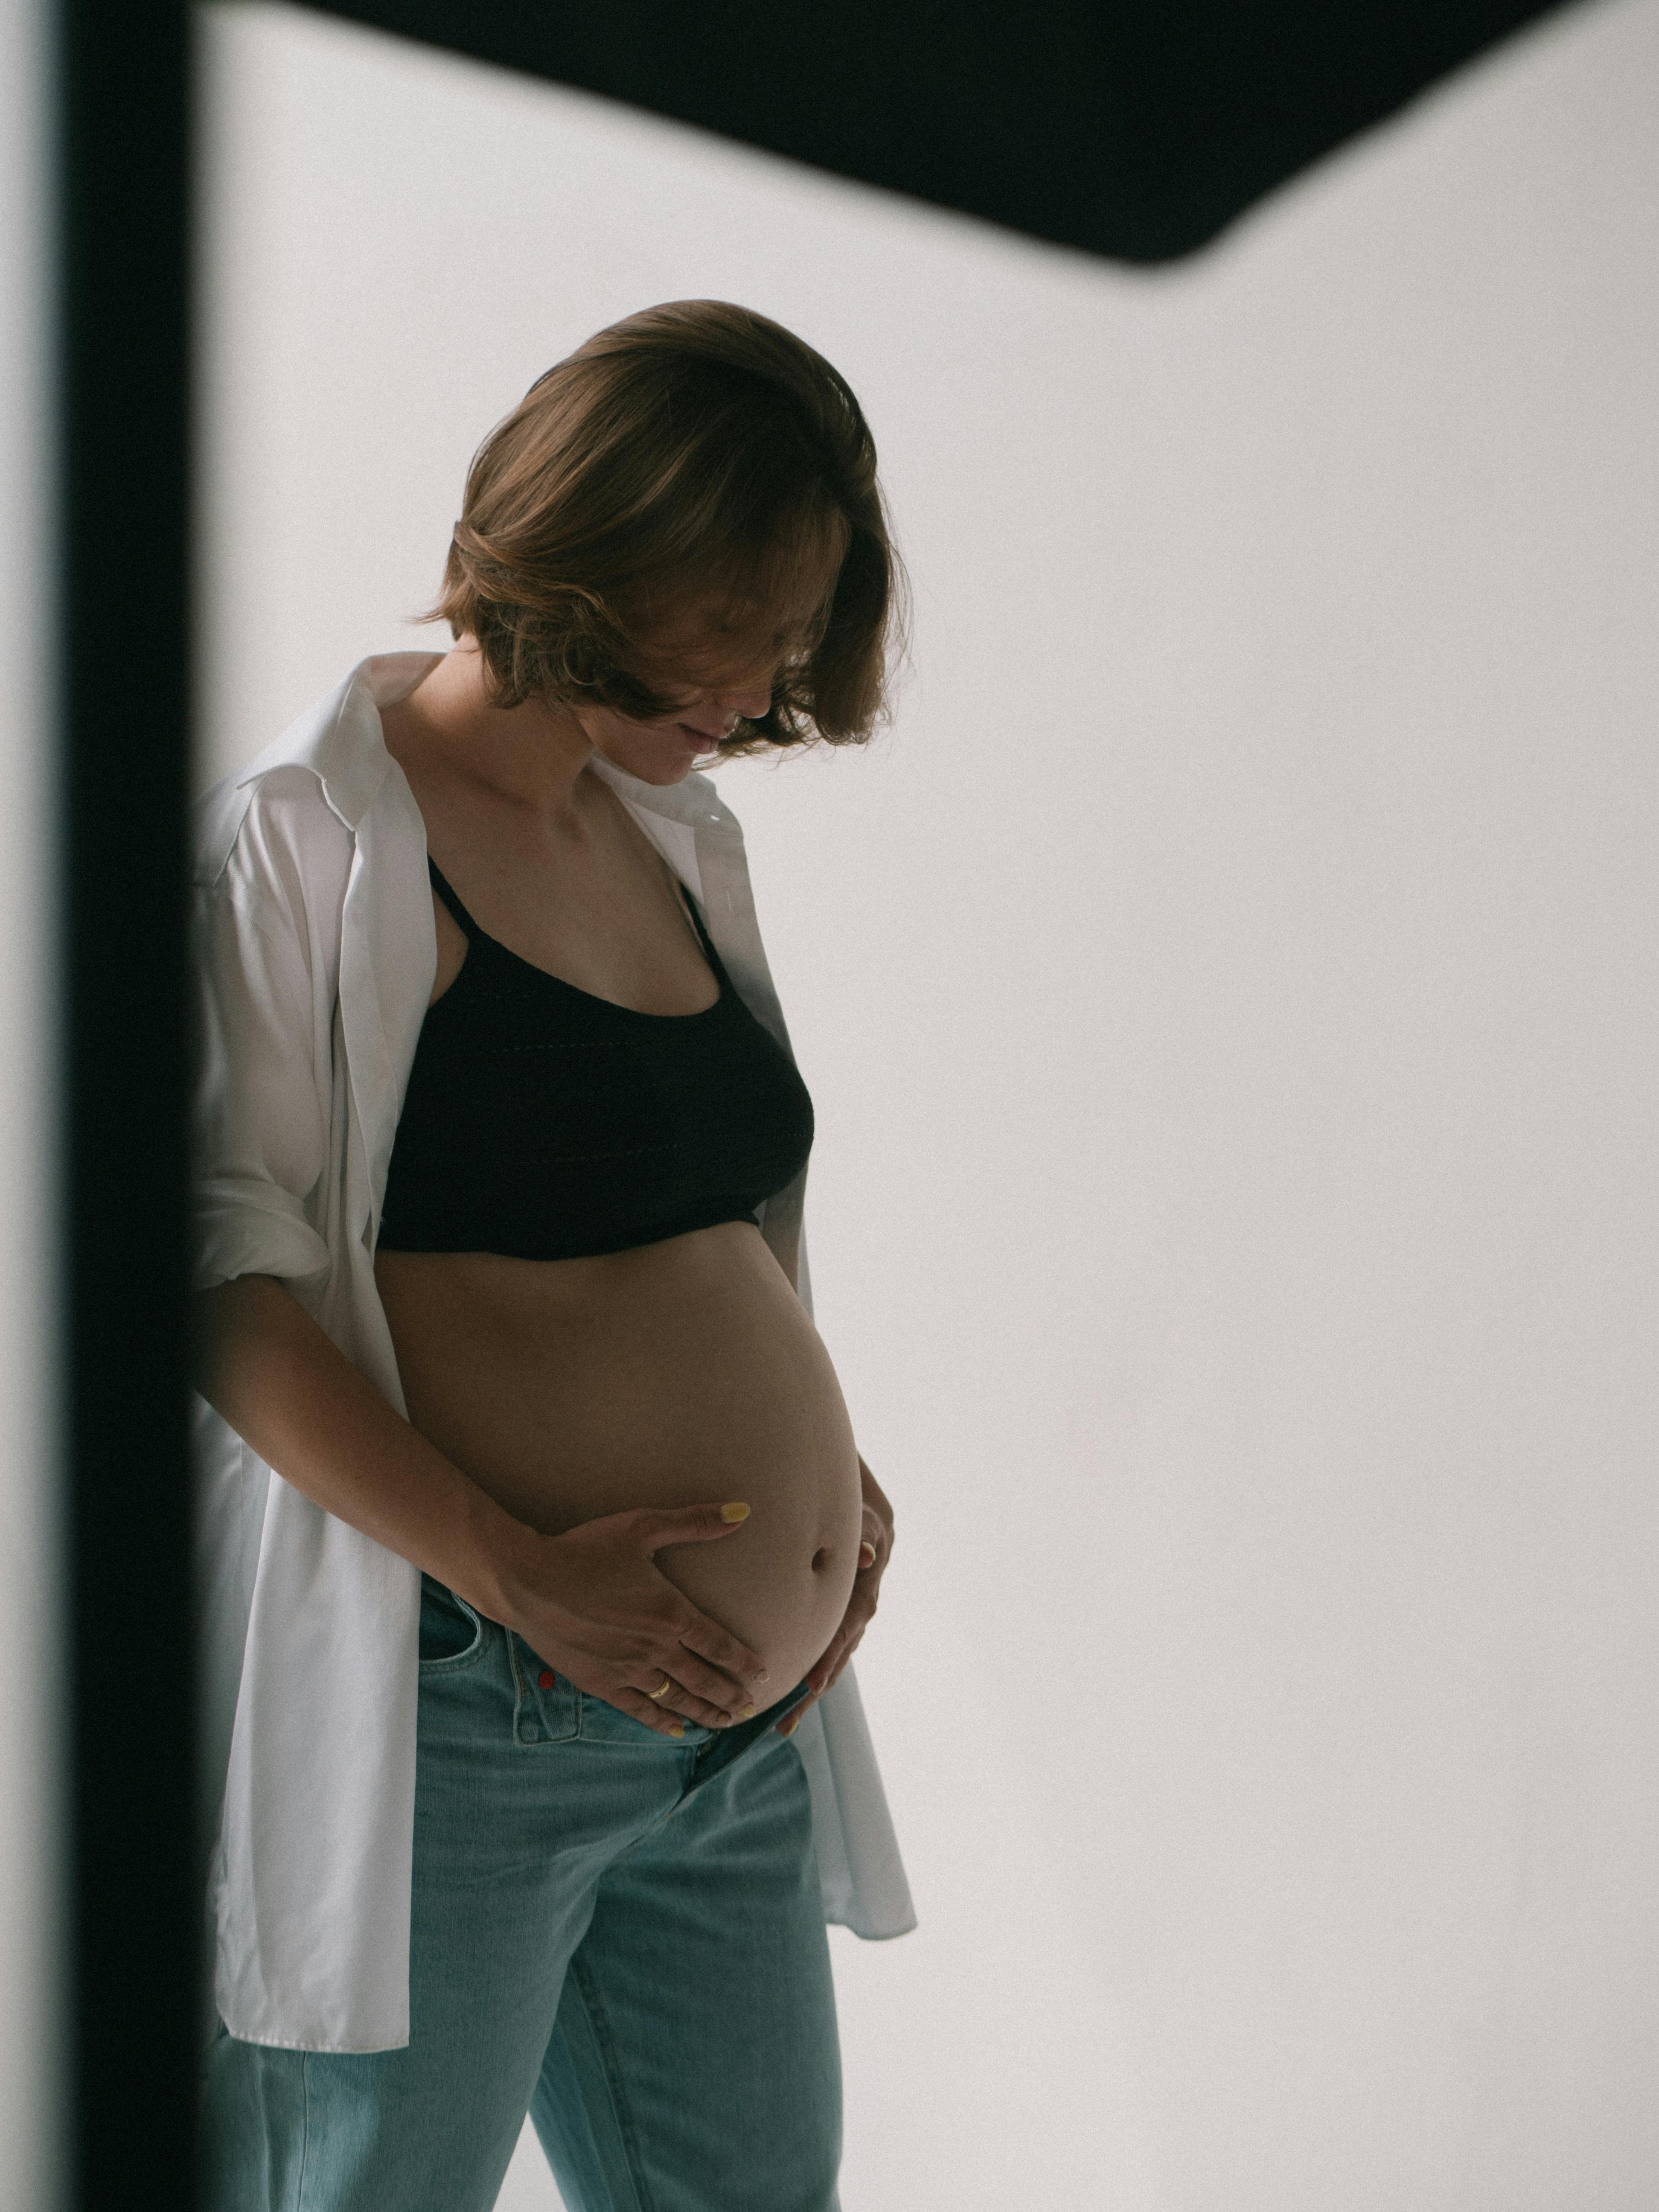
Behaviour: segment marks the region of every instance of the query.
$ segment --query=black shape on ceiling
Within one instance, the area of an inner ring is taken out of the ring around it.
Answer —
[[[1553,9],[1559,0],[1048,0],[999,7],[950,0],[607,0],[581,7],[531,0],[308,0],[330,14],[601,94],[852,178],[969,214],[1043,240],[1131,263],[1158,263],[1199,249],[1259,198],[1522,25]]]

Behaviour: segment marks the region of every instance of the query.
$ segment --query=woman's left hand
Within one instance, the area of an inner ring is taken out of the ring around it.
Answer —
[[[829,1645],[807,1674],[808,1693],[776,1726],[778,1734],[788,1736],[813,1704],[831,1686],[853,1654],[877,1607],[879,1585],[895,1540],[892,1507],[860,1456],[859,1462],[863,1503],[862,1531],[857,1571],[847,1611]]]

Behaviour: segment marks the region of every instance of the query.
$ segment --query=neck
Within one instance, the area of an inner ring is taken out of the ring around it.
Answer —
[[[434,667],[401,706],[403,725],[427,754],[452,775],[486,788],[494,797],[537,815],[557,830],[580,830],[587,787],[578,791],[579,779],[597,750],[574,712],[532,700],[507,709],[491,704],[486,695],[484,664],[477,643],[470,638],[462,640]]]

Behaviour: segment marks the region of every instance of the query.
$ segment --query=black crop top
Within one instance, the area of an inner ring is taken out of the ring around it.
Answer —
[[[811,1097],[789,1058],[733,988],[693,902],[686,900],[720,991],[712,1007],[687,1016],[652,1016],[591,994],[523,960],[480,929],[429,859],[431,883],[468,939],[469,951],[455,982],[425,1013],[390,1162],[379,1243],[382,1249],[489,1252],[541,1261],[620,1251],[729,1220],[747,1219],[805,1166],[814,1132]]]

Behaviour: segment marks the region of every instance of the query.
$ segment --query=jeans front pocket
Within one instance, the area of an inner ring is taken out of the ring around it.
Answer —
[[[423,1572],[422,1581],[419,1632],[419,1656],[422,1673],[457,1672],[475,1663],[483,1652],[485,1639],[484,1626],[481,1615],[446,1586]]]

